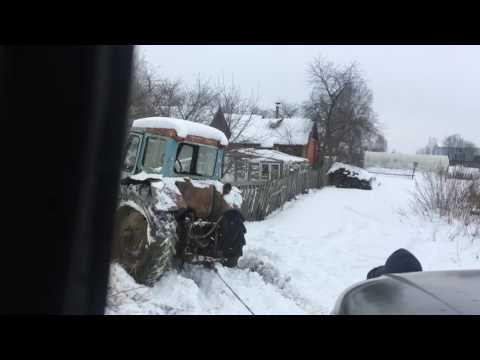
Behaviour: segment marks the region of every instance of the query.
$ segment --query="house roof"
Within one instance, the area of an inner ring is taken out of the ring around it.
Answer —
[[[304,145],[308,143],[310,133],[314,123],[311,119],[298,117],[278,119],[270,118],[263,118],[260,116],[256,115],[251,117],[251,121],[249,116],[243,116],[239,126],[237,128],[245,127],[240,136],[235,139],[231,139],[232,142],[237,143],[245,142],[252,143],[258,143],[263,147],[273,147],[274,144],[287,145]]]
[[[276,150],[266,149],[244,148],[233,151],[245,156],[250,157],[256,161],[279,161],[287,163],[299,163],[308,162],[308,159],[301,157],[293,156]]]

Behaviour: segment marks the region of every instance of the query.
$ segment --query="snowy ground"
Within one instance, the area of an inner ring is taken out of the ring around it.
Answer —
[[[256,314],[329,314],[337,298],[344,289],[364,279],[371,268],[382,264],[392,252],[401,247],[408,249],[419,259],[425,270],[476,269],[480,268],[480,238],[461,231],[459,226],[449,225],[440,220],[431,221],[418,218],[409,209],[410,193],[415,186],[410,178],[376,175],[377,183],[372,191],[333,188],[329,187],[314,191],[286,204],[283,209],[272,214],[264,221],[247,223],[247,244],[237,269],[218,267],[220,274],[241,297]],[[191,266],[180,273],[173,271],[167,274],[151,289],[139,286],[119,266],[113,265],[111,273],[111,287],[106,314],[248,314],[248,312],[230,292],[212,270],[205,269],[199,266]]]

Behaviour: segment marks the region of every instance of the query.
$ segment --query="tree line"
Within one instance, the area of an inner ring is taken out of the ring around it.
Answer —
[[[453,135],[446,136],[440,144],[444,147],[456,148],[461,149],[475,149],[476,145],[472,142],[465,139],[459,134],[453,134]],[[434,149],[440,145],[436,137],[429,137],[428,141],[426,146],[421,148],[417,152],[417,154],[421,154],[430,155],[434,154]]]
[[[199,77],[193,85],[188,85],[179,79],[175,80],[160,76],[144,59],[137,54],[134,63],[134,77],[132,81],[132,85],[129,109],[129,121],[140,118],[156,116],[177,118],[206,124],[210,124],[220,108],[228,127],[227,132],[231,141],[235,141],[254,116],[262,112],[258,107],[258,98],[253,95],[249,97],[242,96],[241,90],[234,84],[227,84],[223,81],[214,83]]]
[[[307,70],[310,97],[302,104],[292,103],[280,98],[279,117],[301,116],[309,118],[316,122],[319,135],[320,153],[330,158],[356,165],[362,165],[364,151],[387,151],[387,142],[380,128],[377,116],[373,110],[373,95],[357,64],[338,65],[319,56],[312,61]],[[250,140],[242,137],[242,131],[254,121],[255,115],[270,118],[276,117],[276,109],[265,109],[260,107],[258,94],[245,97],[235,84],[227,84],[223,81],[215,83],[199,77],[193,85],[186,85],[182,80],[173,80],[159,75],[138,53],[136,57],[129,110],[129,120],[153,116],[174,117],[201,123],[210,124],[220,109],[227,124],[226,132],[232,142]]]

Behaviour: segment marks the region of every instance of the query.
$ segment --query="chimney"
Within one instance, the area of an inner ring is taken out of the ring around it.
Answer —
[[[278,119],[279,117],[279,112],[280,102],[276,102],[275,105],[276,103],[276,113],[275,118]]]

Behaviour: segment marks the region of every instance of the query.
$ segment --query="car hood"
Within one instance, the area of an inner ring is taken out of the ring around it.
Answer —
[[[354,285],[343,292],[336,304],[332,314],[358,315],[362,314],[369,315],[443,315],[480,314],[480,270],[465,270],[461,271],[433,271],[398,274],[387,274],[378,278],[365,281]]]

